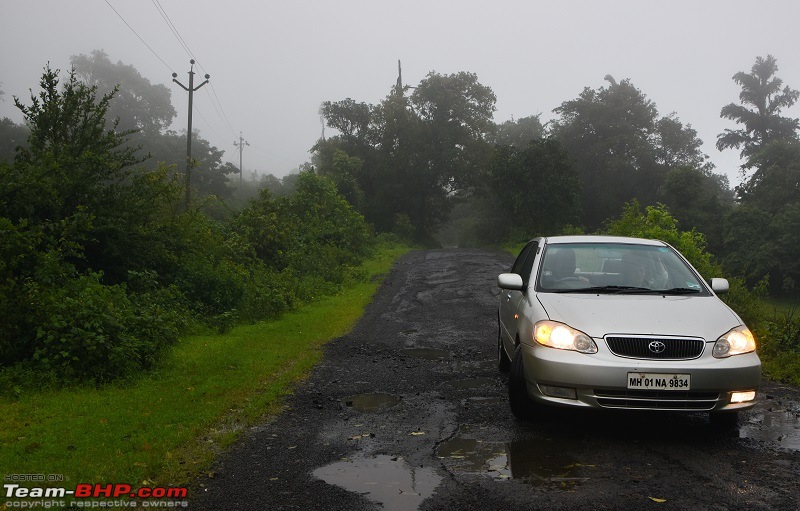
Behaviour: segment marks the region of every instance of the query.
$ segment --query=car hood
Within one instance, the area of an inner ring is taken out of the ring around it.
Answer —
[[[537,297],[551,320],[561,322],[582,331],[592,337],[600,338],[608,334],[630,334],[702,337],[707,341],[714,341],[730,329],[742,324],[738,316],[715,296],[604,295],[578,295],[547,293],[538,293]]]

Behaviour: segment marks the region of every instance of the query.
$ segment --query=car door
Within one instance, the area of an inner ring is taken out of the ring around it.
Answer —
[[[501,334],[506,342],[508,342],[507,348],[511,348],[517,333],[518,327],[518,317],[521,312],[520,307],[527,291],[527,286],[531,276],[532,267],[538,251],[538,241],[534,240],[527,244],[522,250],[515,261],[510,271],[521,276],[523,281],[523,290],[515,290],[501,289],[499,309],[499,318]]]

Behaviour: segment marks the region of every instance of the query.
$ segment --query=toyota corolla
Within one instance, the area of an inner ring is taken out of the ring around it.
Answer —
[[[716,296],[728,291],[728,281],[714,277],[707,282],[677,250],[662,241],[608,236],[561,236],[531,240],[522,250],[508,273],[498,275],[497,282],[501,290],[498,314],[499,329],[497,350],[499,367],[509,373],[509,398],[512,411],[519,418],[531,418],[542,404],[607,409],[709,411],[712,421],[727,425],[735,424],[738,411],[754,406],[761,375],[761,363],[756,353],[756,340],[741,318]]]

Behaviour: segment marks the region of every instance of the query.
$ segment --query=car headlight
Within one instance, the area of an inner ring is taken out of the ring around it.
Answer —
[[[717,340],[713,348],[713,356],[716,358],[725,358],[730,356],[748,353],[755,351],[756,347],[754,336],[746,326],[742,325],[731,330]]]
[[[559,349],[572,350],[589,354],[597,353],[597,346],[591,337],[564,324],[546,320],[537,322],[534,326],[534,332],[533,336],[535,341],[542,345]]]

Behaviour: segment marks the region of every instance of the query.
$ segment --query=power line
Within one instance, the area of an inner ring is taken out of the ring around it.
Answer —
[[[153,0],[154,5],[176,39],[184,50],[198,65],[205,72],[203,66],[195,59],[188,45],[179,32],[158,0]],[[209,82],[213,93],[213,97],[208,93],[212,105],[217,113],[218,117],[226,124],[231,134],[235,133],[220,101],[213,84]],[[104,0],[107,4],[134,34],[171,72],[175,72],[136,31],[114,7],[108,0]],[[212,124],[206,119],[199,108],[195,105],[193,110],[195,110],[211,131],[218,139],[222,138],[214,129]]]
[[[191,59],[195,61],[200,69],[204,72],[207,72],[200,62],[195,57],[185,40],[181,35],[164,8],[161,4],[159,0],[152,0],[152,2],[167,25],[179,43],[184,49]],[[211,103],[220,119],[226,123],[231,133],[236,135],[227,117],[212,82],[210,83],[214,98],[211,97],[211,92],[206,91],[212,101]]]
[[[179,43],[184,49],[187,53],[190,59],[197,61],[185,41],[179,33],[177,29],[158,0],[153,0],[153,3],[172,32],[176,37]]]
[[[174,72],[172,68],[157,54],[131,26],[113,6],[108,0],[105,0],[105,2],[117,15],[142,43],[171,71]]]

